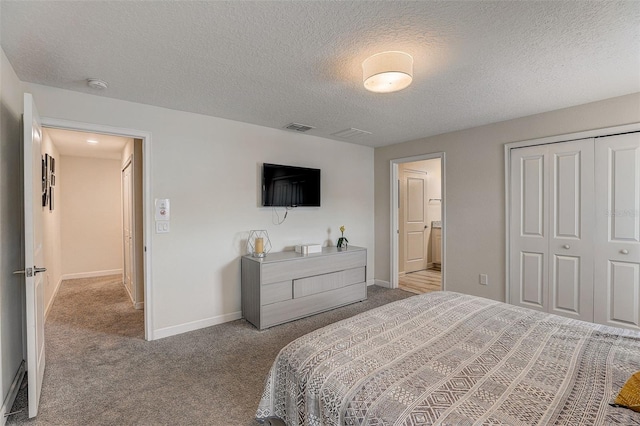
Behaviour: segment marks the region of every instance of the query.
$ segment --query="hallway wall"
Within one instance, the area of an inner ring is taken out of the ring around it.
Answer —
[[[121,161],[117,159],[109,159],[61,156],[60,167],[61,172],[60,185],[64,188],[60,198],[60,204],[62,211],[62,230],[61,237],[63,258],[62,263],[63,279],[122,273],[122,225],[120,176],[121,172]]]

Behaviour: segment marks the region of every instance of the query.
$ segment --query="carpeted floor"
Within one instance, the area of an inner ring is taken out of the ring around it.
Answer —
[[[8,424],[65,425],[256,425],[253,418],[268,371],[279,350],[292,340],[310,331],[380,305],[411,296],[408,292],[372,286],[368,288],[368,300],[262,331],[243,320],[239,320],[151,342],[144,341],[143,311],[133,310],[119,276],[101,278],[69,280],[63,283],[46,323],[46,368],[39,413],[33,421],[27,418],[26,388],[21,390],[12,411],[23,410],[8,419]]]

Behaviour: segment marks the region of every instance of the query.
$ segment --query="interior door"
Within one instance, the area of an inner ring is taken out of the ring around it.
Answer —
[[[136,302],[134,281],[133,274],[133,256],[134,252],[133,247],[133,191],[132,178],[133,180],[132,167],[132,163],[130,160],[122,171],[122,182],[123,226],[123,242],[124,262],[123,276],[125,285],[129,292],[131,298],[134,303]]]
[[[44,305],[44,283],[43,277],[40,273],[46,271],[44,267],[42,201],[42,157],[41,153],[42,131],[40,119],[35,107],[31,94],[25,93],[23,122],[24,128],[24,220],[26,303],[26,323],[28,386],[28,395],[29,417],[35,417],[37,414],[45,366]]]
[[[549,312],[586,321],[593,321],[593,271],[595,222],[594,201],[594,142],[592,138],[548,145],[550,158],[550,189],[549,198],[550,212],[549,221],[550,225],[549,234]]]
[[[596,159],[595,175],[596,179],[597,226],[595,276],[597,283],[595,297],[595,321],[603,324],[640,330],[640,133],[627,134],[598,138],[595,145]]]
[[[402,182],[404,193],[404,230],[405,272],[408,273],[426,269],[427,267],[427,231],[428,227],[427,208],[427,176],[426,172],[408,170],[404,170]]]
[[[548,146],[541,145],[511,150],[511,202],[510,235],[510,303],[538,310],[547,311],[548,289],[547,283],[548,271],[548,237],[549,233],[548,208],[548,174],[549,164]]]

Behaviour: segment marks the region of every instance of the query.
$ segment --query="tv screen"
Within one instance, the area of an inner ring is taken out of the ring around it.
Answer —
[[[318,169],[263,163],[262,186],[262,206],[299,207],[320,207],[320,170]]]

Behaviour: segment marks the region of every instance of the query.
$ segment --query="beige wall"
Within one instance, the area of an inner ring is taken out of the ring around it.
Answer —
[[[43,139],[41,148],[41,152],[43,156],[47,154],[55,159],[55,174],[56,182],[53,188],[54,194],[54,209],[50,210],[48,206],[42,208],[43,224],[43,239],[44,257],[47,269],[44,279],[44,288],[45,312],[48,313],[54,298],[62,279],[61,213],[62,207],[60,202],[63,189],[60,180],[62,174],[61,165],[61,158],[59,153],[45,129],[43,132]]]
[[[61,235],[62,251],[62,271],[64,279],[77,277],[110,273],[122,273],[122,224],[121,201],[121,161],[117,159],[108,159],[62,156],[60,163],[60,185],[63,189],[58,199],[62,214],[62,231]]]
[[[446,259],[445,270],[447,290],[457,291],[498,300],[505,300],[505,220],[504,144],[511,142],[640,122],[640,93],[624,96],[550,112],[445,134],[376,149],[375,154],[375,227],[376,231],[375,278],[388,283],[390,279],[390,160],[438,152],[445,152],[446,210]],[[489,286],[478,285],[478,276],[481,272],[489,275]]]

